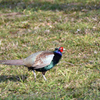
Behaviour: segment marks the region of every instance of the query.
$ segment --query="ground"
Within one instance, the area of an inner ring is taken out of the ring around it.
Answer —
[[[37,82],[34,81],[34,77],[32,72],[27,70],[27,68],[22,66],[16,66],[0,65],[0,98],[2,99],[9,100],[13,99],[14,100],[26,100],[28,99],[41,100],[41,98],[44,100],[100,100],[100,1],[98,0],[0,0],[0,60],[21,59],[25,58],[31,54],[40,51],[44,50],[48,50],[53,51],[57,47],[63,46],[66,50],[64,51],[63,56],[59,64],[49,71],[45,75],[48,81],[46,83],[44,80],[41,73],[37,72]]]

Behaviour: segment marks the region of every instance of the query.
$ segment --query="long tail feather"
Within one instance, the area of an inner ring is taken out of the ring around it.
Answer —
[[[24,65],[24,64],[23,60],[0,60],[0,64],[9,65]]]

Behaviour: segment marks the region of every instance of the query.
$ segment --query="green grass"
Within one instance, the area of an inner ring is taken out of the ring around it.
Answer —
[[[33,53],[44,50],[54,50],[54,48],[62,46],[66,49],[61,60],[58,65],[57,65],[52,69],[46,73],[47,82],[45,82],[43,78],[41,73],[37,72],[37,80],[38,81],[34,82],[34,77],[32,72],[27,70],[27,68],[22,66],[14,66],[0,65],[0,98],[6,100],[35,100],[41,100],[41,98],[44,100],[100,100],[100,4],[100,0],[0,0],[0,60],[21,59],[26,57]]]

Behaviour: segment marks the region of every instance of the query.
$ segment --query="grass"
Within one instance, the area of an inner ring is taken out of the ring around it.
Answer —
[[[46,73],[47,82],[45,82],[41,74],[37,72],[37,80],[35,83],[33,73],[26,68],[22,66],[14,66],[0,65],[0,98],[6,100],[28,100],[26,99],[34,100],[32,99],[40,100],[41,98],[44,100],[100,100],[100,21],[100,9],[99,0],[33,0],[0,0],[0,60],[5,59],[5,60],[10,59],[21,59],[26,57],[33,53],[44,50],[53,50],[57,47],[63,46],[67,50],[63,53],[63,57],[61,60],[58,65],[57,65],[52,69]]]

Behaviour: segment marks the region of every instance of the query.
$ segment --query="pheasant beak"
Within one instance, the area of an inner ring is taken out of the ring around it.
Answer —
[[[63,54],[64,54],[66,49],[64,47],[63,50]]]
[[[64,51],[67,49],[63,48]]]

